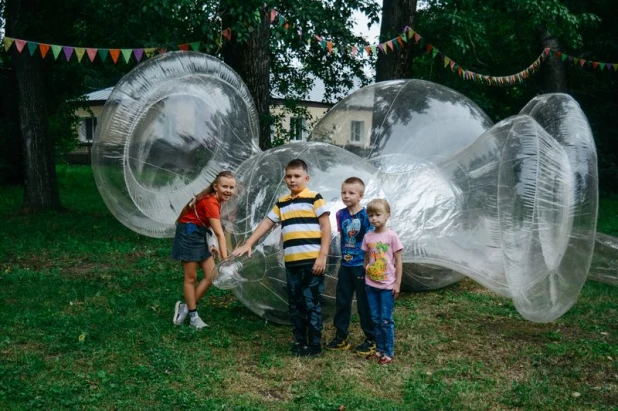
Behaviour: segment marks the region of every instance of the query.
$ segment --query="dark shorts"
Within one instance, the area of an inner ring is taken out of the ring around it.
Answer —
[[[171,254],[171,258],[177,260],[191,262],[199,262],[209,258],[212,256],[208,248],[206,237],[208,230],[206,227],[200,226],[190,223],[177,223]]]

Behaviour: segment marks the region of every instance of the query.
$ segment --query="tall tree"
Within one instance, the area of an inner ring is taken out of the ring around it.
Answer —
[[[417,0],[383,0],[380,36],[380,42],[386,41],[400,35],[405,27],[415,28],[415,17],[417,6]],[[376,66],[376,82],[394,79],[412,78],[412,70],[414,54],[414,50],[410,47],[405,47],[401,50],[385,54],[381,52],[378,56]]]

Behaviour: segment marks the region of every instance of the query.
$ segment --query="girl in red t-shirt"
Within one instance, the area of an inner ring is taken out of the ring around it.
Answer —
[[[226,259],[228,255],[224,234],[220,218],[221,204],[229,199],[234,192],[236,181],[233,174],[228,171],[223,171],[217,175],[214,181],[204,190],[197,195],[183,208],[177,221],[176,231],[172,251],[172,258],[181,261],[184,273],[184,293],[185,303],[178,301],[175,307],[173,323],[180,326],[189,315],[191,326],[199,329],[208,326],[199,316],[196,308],[197,304],[212,284],[215,265],[213,254],[218,254],[220,258]],[[219,245],[219,249],[208,247],[207,236],[213,236],[213,231]],[[196,286],[198,266],[203,270],[204,277]]]

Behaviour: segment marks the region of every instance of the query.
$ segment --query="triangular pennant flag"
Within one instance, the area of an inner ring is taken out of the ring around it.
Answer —
[[[562,56],[562,52],[558,51],[555,51],[554,54],[556,58],[561,58]]]
[[[369,46],[365,46],[364,48],[368,56],[371,54],[371,47]]]
[[[359,53],[360,57],[363,57],[364,48],[360,47],[362,48],[359,48]]]
[[[102,62],[105,62],[106,59],[108,54],[108,49],[98,49],[98,53],[100,58],[101,58]]]
[[[432,51],[432,58],[435,58],[436,56],[439,52],[439,50],[435,48],[433,48]]]
[[[391,50],[394,50],[394,48],[392,40],[390,40],[386,42],[386,44],[389,48],[390,47]]]
[[[131,57],[132,51],[132,49],[121,49],[121,52],[123,56],[125,63],[129,63]]]
[[[151,58],[154,54],[156,52],[156,48],[146,48],[145,47],[144,52],[147,58]]]
[[[415,37],[416,39],[416,35],[417,35],[414,30],[410,29],[407,33],[407,38],[410,39],[413,37]]]
[[[190,46],[189,43],[184,43],[186,44],[180,44],[179,43],[178,48],[183,51],[188,51]]]
[[[447,57],[446,57],[443,59],[444,63],[444,68],[445,68],[449,65],[450,61],[451,60]]]
[[[420,34],[419,36],[418,33],[415,33],[414,35],[415,43],[418,43],[421,38]]]
[[[581,58],[579,63],[582,68],[586,62],[586,60],[582,59]]]
[[[433,48],[434,47],[430,44],[429,43],[426,47],[426,52],[429,53]]]
[[[400,47],[403,47],[404,46],[403,41],[401,36],[399,36],[396,38],[397,42],[396,44],[399,44]]]
[[[139,63],[144,53],[144,49],[135,49],[134,48],[133,53],[137,62]]]
[[[284,24],[285,22],[285,20],[283,16],[279,15],[279,24],[280,26]]]
[[[32,42],[28,42],[28,47],[30,56],[33,56],[34,54],[34,53],[38,47],[38,43]]]
[[[403,35],[398,37],[398,41],[401,40],[405,43],[407,43],[408,39],[408,35],[407,32],[404,32]]]
[[[226,41],[231,41],[231,28],[227,27],[229,28],[227,28],[221,32],[222,36],[226,38],[228,40]]]
[[[561,56],[561,61],[563,62],[567,59],[568,55],[565,55],[564,52]]]
[[[50,48],[50,45],[46,44],[39,44],[39,48],[41,53],[42,58],[44,59],[46,56]]]
[[[289,23],[286,21],[284,25],[284,29],[287,30],[289,29]]]
[[[378,46],[377,46],[379,50],[386,54],[386,50],[384,46],[382,45],[384,44],[378,44]]]
[[[201,46],[201,41],[196,41],[198,42],[194,42],[190,43],[191,50],[195,51],[199,51],[199,50]]]
[[[352,46],[351,51],[351,55],[353,56],[357,56],[358,52],[358,48],[356,46]]]
[[[114,63],[115,65],[117,62],[118,58],[120,54],[120,49],[110,49],[109,52],[111,56]]]
[[[375,55],[377,53],[377,49],[376,46],[372,45],[371,48],[372,53]]]
[[[578,63],[579,65],[579,60],[581,59],[577,58],[573,58],[573,63],[577,65]]]
[[[599,63],[595,61],[595,62],[592,63],[592,66],[596,69],[599,64]]]
[[[5,51],[5,52],[9,50],[14,41],[14,39],[9,37],[4,37],[3,40]]]
[[[165,54],[167,52],[167,48],[161,48],[157,49],[158,54]]]
[[[276,10],[272,9],[270,12],[270,21],[271,23],[274,22],[275,18],[277,17],[278,13]]]
[[[612,65],[609,63],[605,63],[606,67],[607,70],[610,71],[611,71],[611,69]]]
[[[455,62],[451,60],[450,63],[450,67],[452,71],[455,65]]]
[[[618,71],[618,63],[614,63],[613,65],[612,63],[613,69],[614,67],[614,71]]]
[[[19,53],[21,53],[23,49],[27,42],[28,41],[17,39],[15,39],[15,44],[17,49]]]
[[[325,40],[321,40],[320,43],[321,48],[324,49],[326,48],[326,44],[327,44]]]
[[[572,62],[574,58],[572,56],[568,55],[567,59],[569,63],[573,63]]]
[[[75,53],[78,59],[78,62],[82,62],[81,61],[85,53],[85,48],[75,48]]]
[[[73,47],[69,46],[63,46],[62,48],[67,61],[70,61],[70,59],[73,53],[74,49]]]
[[[51,45],[52,53],[54,57],[54,59],[57,59],[59,55],[62,50],[62,46],[55,45]]]
[[[97,54],[98,49],[92,48],[86,48],[86,52],[88,56],[91,63],[95,61],[94,60]]]
[[[332,53],[333,43],[329,41],[329,42],[326,43],[327,48],[330,55]]]
[[[333,47],[332,50],[333,55],[338,55],[338,49],[337,47]]]

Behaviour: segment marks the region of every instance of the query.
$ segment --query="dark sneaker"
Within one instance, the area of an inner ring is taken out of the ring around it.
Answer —
[[[302,351],[306,348],[306,345],[300,342],[294,342],[293,344],[292,342],[291,351],[292,355],[299,356],[300,356]]]
[[[358,355],[362,356],[366,356],[370,355],[374,353],[376,349],[376,345],[374,341],[366,340],[363,343],[355,347],[355,351]]]
[[[347,340],[346,338],[341,338],[337,336],[325,346],[329,350],[348,350],[352,347],[351,346]]]
[[[320,354],[322,351],[321,345],[316,345],[310,344],[312,345],[304,346],[299,355],[302,357],[314,357]]]

